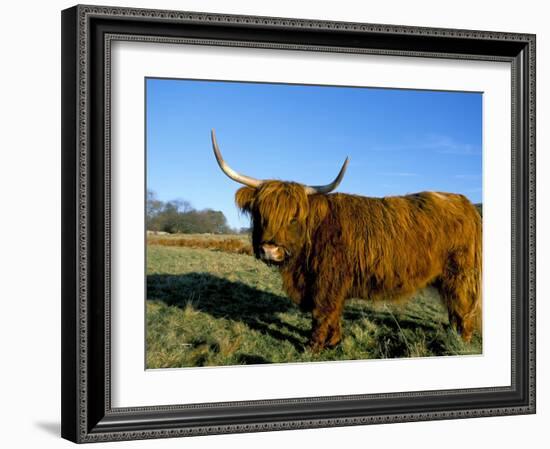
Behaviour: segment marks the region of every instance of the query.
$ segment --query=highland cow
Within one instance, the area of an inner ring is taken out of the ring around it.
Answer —
[[[449,321],[468,343],[481,322],[481,264],[482,226],[480,213],[464,195],[438,192],[424,192],[400,196],[377,198],[331,192],[341,183],[348,163],[347,158],[334,182],[324,186],[307,186],[294,182],[255,179],[235,172],[223,160],[212,129],[212,144],[218,164],[226,175],[245,186],[236,191],[236,205],[251,216],[252,224],[252,242],[255,256],[264,262],[279,266],[286,294],[303,310],[312,313],[312,332],[309,344],[313,352],[337,345],[342,339],[341,318],[346,299],[386,300],[407,298],[419,289],[432,285],[438,290],[447,308]]]

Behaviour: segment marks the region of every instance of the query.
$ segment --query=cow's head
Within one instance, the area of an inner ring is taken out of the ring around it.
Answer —
[[[299,254],[304,245],[309,243],[310,233],[312,226],[323,218],[327,211],[327,202],[323,194],[329,193],[337,187],[343,178],[349,159],[346,159],[337,177],[329,185],[315,186],[308,186],[293,182],[287,182],[276,180],[260,180],[239,174],[228,166],[222,157],[217,143],[214,130],[212,130],[212,143],[217,162],[224,173],[229,177],[245,186],[238,190],[236,194],[236,203],[239,208],[250,215],[252,219],[252,237],[255,256],[269,264],[281,265]]]

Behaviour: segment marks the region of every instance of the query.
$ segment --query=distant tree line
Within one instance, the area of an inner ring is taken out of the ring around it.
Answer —
[[[165,202],[158,199],[156,195],[153,191],[147,190],[146,213],[146,220],[147,230],[156,232],[181,233],[209,233],[216,234],[239,233],[244,233],[248,232],[248,228],[234,229],[229,226],[223,212],[210,209],[197,210],[193,208],[190,202],[183,200],[173,200]]]

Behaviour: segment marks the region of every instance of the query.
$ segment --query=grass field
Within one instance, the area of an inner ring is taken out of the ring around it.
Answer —
[[[163,368],[316,361],[474,354],[481,354],[481,338],[476,334],[471,344],[466,345],[454,331],[448,329],[447,315],[436,291],[430,288],[421,291],[408,303],[398,306],[381,302],[375,304],[356,299],[348,300],[343,317],[343,341],[338,347],[315,354],[305,348],[311,327],[310,315],[299,311],[284,294],[278,272],[248,255],[220,244],[221,240],[236,239],[248,244],[246,236],[195,236],[161,236],[165,240],[192,242],[177,244],[160,241],[158,236],[149,237],[147,256],[147,368]],[[210,242],[202,244],[196,245],[198,240]]]

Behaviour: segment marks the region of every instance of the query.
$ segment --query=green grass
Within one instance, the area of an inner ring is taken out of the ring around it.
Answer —
[[[310,315],[299,311],[284,294],[278,272],[249,256],[202,249],[150,245],[147,249],[147,368],[158,368],[296,362],[472,354],[481,354],[481,338],[476,334],[471,344],[466,345],[454,331],[448,329],[447,315],[435,290],[429,288],[418,292],[412,300],[400,306],[380,302],[375,304],[354,299],[347,302],[343,318],[343,340],[338,347],[315,354],[305,348],[311,327]]]

